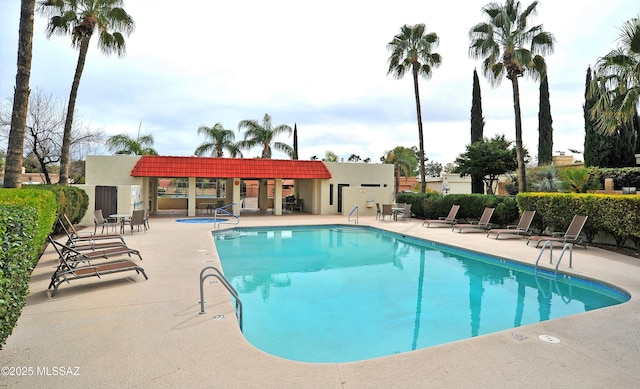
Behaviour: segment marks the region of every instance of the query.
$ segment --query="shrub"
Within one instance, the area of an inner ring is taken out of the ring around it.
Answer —
[[[56,216],[57,205],[54,194],[50,192],[30,189],[0,189],[0,328],[0,349],[11,333],[21,313],[28,291],[28,285],[31,272],[35,266],[45,246],[47,235],[51,232]]]

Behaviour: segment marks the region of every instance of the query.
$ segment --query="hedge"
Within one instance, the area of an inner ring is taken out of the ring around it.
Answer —
[[[517,223],[519,216],[517,201],[511,197],[477,194],[456,194],[442,195],[438,193],[399,193],[397,202],[404,202],[412,204],[411,212],[420,218],[433,219],[447,215],[453,204],[460,204],[460,209],[457,215],[458,219],[475,220],[479,219],[485,207],[491,207],[496,208],[490,222],[497,226],[504,226]]]
[[[29,189],[0,189],[0,329],[0,350],[12,332],[22,311],[28,292],[28,286],[31,272],[37,263],[44,248],[47,237],[51,231],[57,216],[57,211],[58,206],[53,192]]]
[[[623,246],[628,239],[634,240],[637,249],[640,241],[640,196],[630,195],[590,194],[536,193],[524,193],[516,195],[516,199],[521,210],[536,210],[536,215],[532,225],[541,232],[565,231],[574,215],[587,215],[588,219],[583,230],[590,244],[598,233],[605,233],[610,235],[615,239],[617,246]]]

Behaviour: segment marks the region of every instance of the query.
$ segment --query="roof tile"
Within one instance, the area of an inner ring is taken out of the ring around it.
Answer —
[[[164,156],[141,156],[131,172],[133,177],[188,177],[211,178],[248,178],[252,179],[263,178],[306,179],[328,179],[332,176],[323,161],[260,159],[228,158]]]

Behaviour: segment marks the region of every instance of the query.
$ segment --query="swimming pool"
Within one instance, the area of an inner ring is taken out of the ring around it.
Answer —
[[[238,291],[244,307],[244,337],[260,350],[288,359],[309,362],[343,362],[367,359],[424,348],[626,302],[629,296],[615,289],[584,280],[560,276],[557,280],[548,273],[535,273],[531,267],[484,255],[368,227],[331,225],[309,227],[241,228],[212,233],[225,275]]]

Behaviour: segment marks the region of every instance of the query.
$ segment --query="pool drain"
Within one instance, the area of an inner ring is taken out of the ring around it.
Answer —
[[[559,342],[561,341],[557,338],[553,336],[549,335],[539,335],[538,338],[544,342],[555,344],[561,343]]]

